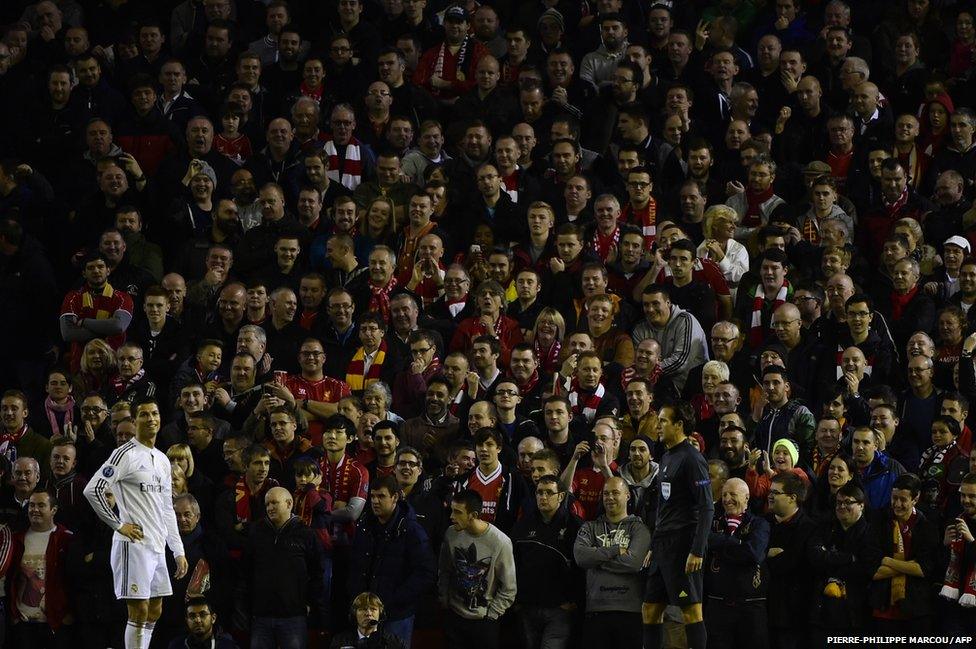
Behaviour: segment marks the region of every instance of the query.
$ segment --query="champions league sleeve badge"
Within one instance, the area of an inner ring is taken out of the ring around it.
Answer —
[[[114,470],[111,466],[107,466],[103,468],[102,472],[103,476],[107,478],[111,478],[114,474]]]

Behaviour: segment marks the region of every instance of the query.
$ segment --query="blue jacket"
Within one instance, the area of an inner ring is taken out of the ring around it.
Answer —
[[[892,485],[897,477],[905,473],[905,469],[895,460],[882,451],[876,451],[874,459],[868,467],[861,472],[861,480],[868,502],[868,507],[877,510],[886,509],[890,505],[891,489]]]
[[[349,593],[354,596],[366,590],[376,593],[384,603],[387,617],[392,620],[399,620],[413,615],[418,602],[433,587],[435,576],[435,561],[426,531],[417,520],[412,507],[401,499],[391,520],[383,526],[369,508],[359,520],[350,558]]]

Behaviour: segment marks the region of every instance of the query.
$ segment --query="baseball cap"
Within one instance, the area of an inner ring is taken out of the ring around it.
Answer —
[[[444,14],[444,20],[457,21],[469,21],[468,12],[462,7],[457,5],[453,5],[446,10]]]
[[[963,237],[958,235],[954,235],[945,240],[944,245],[954,245],[964,250],[967,254],[971,252],[971,247],[969,241]]]

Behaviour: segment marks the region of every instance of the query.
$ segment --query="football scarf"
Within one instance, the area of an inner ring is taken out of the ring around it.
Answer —
[[[574,379],[569,393],[567,397],[573,409],[574,414],[581,414],[589,425],[593,423],[598,408],[605,394],[606,389],[601,382],[594,391],[588,394],[582,391],[576,380]]]
[[[94,309],[94,299],[91,290],[87,290],[82,293],[82,306],[86,309]],[[110,284],[106,282],[99,295],[104,298],[111,298],[114,294],[114,290]],[[111,314],[107,311],[100,309],[96,312],[95,319],[105,319],[109,318]]]
[[[352,138],[345,148],[345,154],[340,166],[338,151],[332,138],[326,141],[323,148],[329,156],[329,166],[328,177],[351,190],[355,190],[362,181],[363,166],[361,146],[357,138]]]
[[[382,287],[378,287],[373,284],[371,280],[368,283],[371,293],[367,310],[379,312],[388,325],[390,322],[390,295],[397,285],[396,276],[390,278],[386,285]]]
[[[765,293],[761,281],[757,286],[755,291],[751,318],[749,339],[751,348],[755,349],[761,346],[765,337],[762,325],[762,311],[765,298]],[[788,295],[789,286],[789,282],[785,280],[780,288],[775,297],[770,312],[774,313],[779,307],[785,303]]]
[[[365,352],[363,347],[359,348],[347,367],[347,372],[345,381],[353,392],[361,392],[369,385],[380,380],[381,374],[387,351],[386,339],[382,339],[369,370],[364,375],[365,361]]]

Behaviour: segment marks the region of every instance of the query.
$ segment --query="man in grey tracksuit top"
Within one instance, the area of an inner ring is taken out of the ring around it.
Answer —
[[[584,626],[584,643],[593,646],[641,647],[641,610],[644,581],[641,575],[644,560],[650,547],[650,532],[638,516],[626,514],[630,491],[623,479],[614,476],[606,481],[603,491],[603,502],[605,513],[595,520],[584,523],[579,532],[574,548],[574,554],[577,564],[586,571],[586,618]]]
[[[641,299],[645,319],[636,325],[631,333],[635,347],[645,338],[652,338],[658,342],[661,348],[660,366],[664,376],[670,377],[679,392],[683,389],[690,370],[705,363],[709,360],[706,334],[695,317],[677,305],[671,303],[667,287],[658,285],[651,285],[644,289]]]

